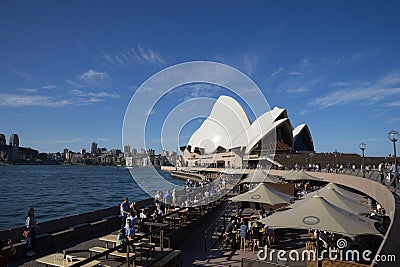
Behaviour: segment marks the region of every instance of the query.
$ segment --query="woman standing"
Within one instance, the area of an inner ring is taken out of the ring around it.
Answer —
[[[30,208],[28,212],[26,220],[25,225],[29,233],[28,237],[27,252],[26,256],[34,256],[36,253],[33,251],[35,248],[36,230],[40,227],[38,227],[36,218],[34,214],[34,209],[32,208]]]

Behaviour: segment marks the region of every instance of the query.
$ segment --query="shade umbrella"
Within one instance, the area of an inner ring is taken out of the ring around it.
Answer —
[[[282,178],[287,179],[288,179],[294,175],[297,171],[293,170],[291,170],[287,172],[282,176]]]
[[[295,198],[294,197],[270,188],[265,184],[261,183],[254,188],[242,194],[230,198],[231,201],[236,202],[244,202],[242,201],[261,203],[272,205],[272,206],[280,204],[289,204],[291,199]]]
[[[360,201],[364,197],[360,195],[352,192],[341,187],[334,183],[330,182],[324,187],[319,191],[326,190],[332,188],[336,190],[337,192],[346,197],[352,199],[356,201]]]
[[[349,198],[339,193],[335,188],[331,187],[325,187],[318,191],[309,193],[304,196],[306,198],[305,200],[301,200],[293,204],[293,208],[300,207],[304,201],[308,198],[318,195],[323,197],[329,202],[342,209],[352,213],[369,213],[373,210],[367,206],[362,204],[351,198]]]
[[[302,208],[296,208],[278,212],[259,221],[273,228],[313,229],[323,231],[327,231],[344,235],[351,236],[370,234],[375,234],[379,235],[379,233],[374,226],[374,221],[364,217],[343,210],[327,201],[324,197],[316,195],[303,201]]]
[[[260,169],[256,169],[254,173],[250,174],[247,175],[249,176],[239,182],[242,184],[243,183],[272,183],[276,184],[277,183],[281,183],[281,181],[275,176],[269,174],[264,171],[265,170]]]
[[[305,171],[301,170],[299,171],[293,171],[293,172],[288,174],[282,177],[286,180],[295,181],[307,181],[305,180],[312,181],[320,181],[322,180],[306,173]]]

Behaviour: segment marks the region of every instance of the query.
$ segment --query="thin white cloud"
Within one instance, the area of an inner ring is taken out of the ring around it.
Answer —
[[[396,85],[400,85],[400,71],[396,71],[398,72],[392,72],[386,75],[380,79],[379,79],[378,83],[382,85],[383,86],[389,86]]]
[[[103,92],[95,92],[97,93],[89,92],[85,92],[81,90],[76,89],[74,90],[69,91],[69,95],[70,94],[74,96],[83,97],[103,98],[109,98],[116,99],[120,97],[121,96],[114,92],[113,93]]]
[[[100,137],[95,139],[98,141],[106,142],[110,140],[109,138]]]
[[[15,68],[11,66],[8,66],[8,68],[20,77],[28,81],[30,81],[32,77],[29,73],[24,72],[20,71]]]
[[[90,105],[94,103],[107,101],[105,100],[109,99],[116,99],[120,98],[120,95],[114,92],[110,93],[111,92],[87,92],[80,90],[76,89],[68,92],[72,97],[74,103],[77,105],[81,106]]]
[[[128,64],[145,65],[153,65],[158,67],[162,67],[167,65],[167,58],[162,55],[158,52],[149,48],[143,48],[140,44],[135,48],[125,49],[123,48],[118,52],[114,54],[111,54],[103,52],[100,57],[106,62],[113,65],[118,66],[123,66]]]
[[[79,76],[79,79],[89,85],[98,85],[109,79],[109,75],[105,72],[95,71],[97,70],[91,69]]]
[[[43,89],[52,90],[56,88],[57,88],[57,86],[49,84],[48,85],[44,85],[40,87]]]
[[[69,92],[69,96],[65,98],[58,98],[51,96],[39,94],[34,94],[39,90],[35,89],[26,89],[22,88],[17,90],[27,93],[25,94],[12,94],[6,93],[0,94],[0,106],[7,107],[36,107],[55,108],[64,107],[70,105],[78,105],[94,103],[95,102],[106,101],[106,99],[116,99],[120,97],[117,93],[113,92],[112,93],[106,92],[95,92],[97,93],[89,92],[87,93],[80,90],[73,90]]]
[[[400,101],[396,101],[388,103],[387,102],[386,106],[391,107],[400,107]]]
[[[86,86],[82,84],[81,84],[69,79],[67,79],[66,82],[70,85],[76,88],[82,88]]]
[[[278,69],[271,74],[271,77],[274,77],[281,73],[284,69],[283,67],[279,67]]]
[[[302,115],[304,115],[310,112],[308,110],[304,110],[302,111],[301,111],[297,114]]]
[[[337,82],[333,82],[329,84],[332,87],[349,87],[362,86],[366,86],[370,85],[370,82],[364,81],[349,81],[347,82],[339,81]]]
[[[302,67],[306,67],[309,66],[310,62],[310,59],[306,57],[306,58],[303,59],[300,64]]]
[[[153,65],[160,66],[162,66],[166,64],[166,62],[164,58],[160,55],[154,51],[150,49],[147,49],[143,48],[139,45],[138,47],[141,57],[146,61]]]
[[[0,102],[0,106],[17,107],[37,106],[42,107],[50,107],[54,108],[61,107],[71,104],[70,100],[57,100],[49,96],[41,95],[33,95],[11,94],[0,94],[0,99],[3,99]]]
[[[257,65],[258,59],[256,56],[245,53],[243,56],[243,62],[245,71],[250,75],[254,73],[254,69],[255,70]]]
[[[291,88],[286,90],[285,92],[291,94],[298,94],[307,92],[311,91],[311,89],[306,87],[300,87],[296,88]]]
[[[365,52],[361,51],[359,52],[354,55],[353,54],[353,58],[352,56],[353,60],[357,60],[361,58],[363,58],[361,57],[365,54],[363,53]]]
[[[332,92],[323,97],[319,97],[310,102],[309,105],[321,108],[325,108],[333,106],[349,104],[355,102],[366,104],[373,104],[386,99],[390,97],[396,96],[400,94],[400,80],[398,77],[400,73],[396,72],[393,72],[386,75],[382,78],[368,86],[356,86],[353,88],[348,88]]]
[[[352,85],[352,83],[348,82],[334,82],[329,84],[331,85],[329,86],[336,87],[344,87]]]
[[[391,124],[396,123],[400,121],[400,117],[395,117],[397,118],[392,118],[386,121],[386,123]]]
[[[292,76],[298,76],[304,74],[298,71],[291,71],[287,73],[287,75]]]
[[[280,87],[279,92],[285,93],[297,97],[304,93],[312,91],[315,86],[325,79],[325,77],[324,76],[314,77],[310,79],[305,77],[305,76],[300,77],[302,78],[290,79],[285,80],[287,81],[282,82]]]
[[[57,140],[54,142],[59,143],[71,143],[82,142],[86,140],[82,138],[73,138],[71,139],[61,140]]]
[[[19,88],[16,90],[28,93],[35,93],[39,91],[38,89],[34,88]]]
[[[348,104],[354,102],[358,102],[368,104],[373,104],[386,98],[395,95],[400,94],[400,88],[380,89],[373,87],[363,89],[343,90],[333,92],[325,96],[314,99],[309,105],[324,108],[339,105],[343,105]]]

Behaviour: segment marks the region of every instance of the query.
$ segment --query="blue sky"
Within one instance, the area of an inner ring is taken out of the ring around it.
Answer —
[[[7,140],[12,133],[19,133],[21,145],[47,152],[60,151],[65,148],[78,151],[83,147],[89,148],[92,141],[96,141],[100,147],[122,148],[122,125],[126,108],[136,89],[151,76],[168,66],[194,60],[210,60],[230,65],[242,71],[255,81],[264,94],[270,106],[286,107],[293,126],[304,123],[309,125],[317,152],[338,151],[359,153],[358,145],[362,142],[367,144],[366,155],[385,156],[392,152],[392,145],[386,135],[392,129],[400,130],[400,2],[393,1],[312,1],[210,1],[119,1],[0,1],[0,132],[6,134]],[[200,87],[185,95],[217,97],[217,91]],[[165,106],[177,104],[164,101]],[[195,128],[194,123],[187,133]]]

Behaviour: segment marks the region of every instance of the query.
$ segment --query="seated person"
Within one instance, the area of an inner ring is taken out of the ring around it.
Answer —
[[[161,206],[158,205],[156,209],[153,214],[153,217],[156,218],[162,217],[164,214],[162,210]]]
[[[130,211],[128,216],[127,219],[127,220],[130,219],[133,225],[138,222],[137,221],[136,215],[135,217],[132,211]]]
[[[126,231],[125,228],[121,228],[118,235],[117,234],[117,239],[116,246],[121,246],[119,245],[126,244],[128,241],[128,239],[126,235]],[[127,246],[123,246],[123,247],[116,250],[119,252],[126,252]],[[133,251],[133,249],[129,250],[132,251]]]
[[[148,216],[144,208],[142,209],[141,210],[141,211],[139,215],[139,218],[142,220],[147,220],[148,218]]]
[[[135,234],[135,228],[131,220],[127,218],[125,227],[124,230],[125,228],[125,233],[128,238],[129,239],[133,238]]]
[[[6,266],[8,266],[9,259],[16,254],[16,250],[13,245],[11,240],[10,239],[7,241],[1,241],[0,244],[0,265],[1,267]],[[8,246],[10,247],[8,249],[4,249]]]

